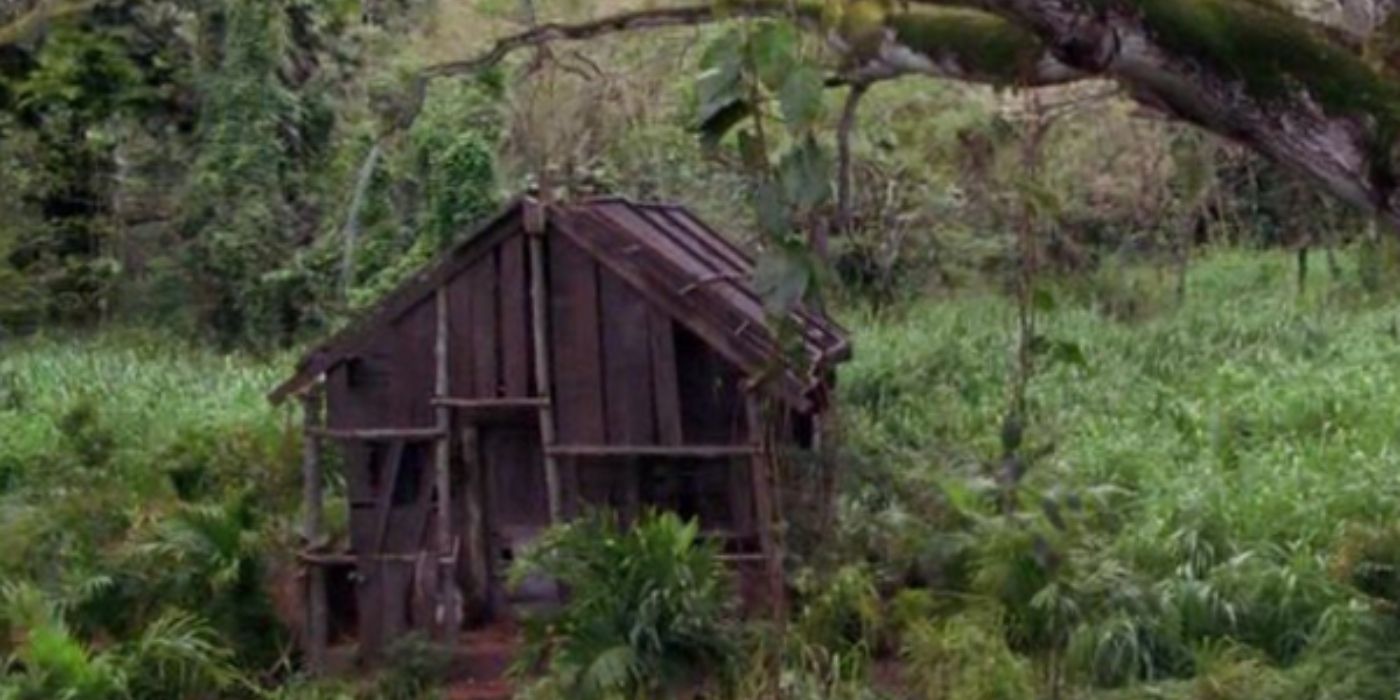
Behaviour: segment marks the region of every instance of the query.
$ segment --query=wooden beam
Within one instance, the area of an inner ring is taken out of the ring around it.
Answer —
[[[323,392],[317,387],[302,395],[303,417],[303,537],[307,547],[314,548],[322,545],[323,513],[323,477],[320,440],[314,431],[322,425]],[[325,671],[329,624],[325,572],[321,567],[311,567],[306,572],[306,608],[305,651],[308,670],[315,676]]]
[[[769,590],[769,600],[775,619],[783,621],[786,611],[785,588],[783,569],[783,554],[780,540],[775,532],[776,504],[771,471],[772,461],[771,445],[765,428],[759,396],[755,393],[749,393],[746,397],[746,409],[748,428],[748,437],[754,448],[751,463],[751,476],[759,539],[762,552],[765,556],[767,581]]]
[[[420,553],[388,553],[361,555],[346,552],[336,553],[320,553],[308,551],[297,552],[297,558],[308,565],[319,566],[335,566],[354,565],[366,560],[384,563],[416,564],[421,558]],[[444,565],[455,565],[458,557],[454,554],[447,556],[440,556],[436,559]]]
[[[437,396],[432,399],[433,405],[474,410],[521,410],[525,409],[536,410],[540,408],[549,407],[551,403],[549,397],[513,397],[491,398],[468,398],[445,396]]]
[[[381,456],[382,461],[379,473],[381,477],[379,488],[375,495],[377,502],[373,541],[368,553],[375,554],[383,552],[385,548],[392,506],[405,447],[405,443],[401,439],[390,442],[389,450]]]
[[[649,457],[692,458],[715,458],[749,456],[759,454],[761,449],[751,445],[556,445],[546,448],[546,453],[551,455],[573,457]]]
[[[554,228],[595,259],[602,268],[622,278],[657,307],[707,343],[727,360],[746,371],[754,370],[771,359],[776,347],[761,322],[756,324],[725,303],[701,294],[678,295],[674,293],[674,282],[690,279],[686,271],[663,256],[643,258],[622,253],[632,235],[626,231],[626,227],[590,208],[564,212],[551,220]],[[798,410],[808,410],[810,403],[805,385],[790,371],[782,371],[773,386]],[[754,358],[765,358],[761,364]]]
[[[748,554],[721,554],[717,556],[717,560],[727,563],[767,562],[767,556],[761,553],[750,553]]]
[[[312,429],[311,433],[319,437],[338,440],[361,441],[397,441],[430,440],[439,438],[445,432],[438,427],[432,428],[387,428],[365,429],[338,429],[318,428]]]
[[[544,238],[548,229],[543,208],[532,200],[525,200],[525,228],[528,238],[528,252],[530,267],[530,295],[536,389],[541,395],[552,395],[550,360],[547,287],[546,289]],[[552,404],[547,403],[539,407],[541,440],[544,451],[544,465],[550,522],[557,524],[563,520],[563,499],[558,462],[548,450],[556,443],[556,429]]]
[[[462,242],[442,254],[402,284],[358,320],[312,350],[299,362],[297,372],[271,392],[267,398],[275,404],[303,388],[336,365],[369,336],[427,298],[430,293],[491,250],[501,241],[520,231],[510,220],[518,214],[519,200],[512,200],[499,212],[462,238]]]
[[[440,432],[435,443],[434,459],[437,505],[435,524],[435,548],[440,558],[452,548],[451,525],[452,511],[451,488],[451,407],[443,404],[435,404],[436,429]],[[457,588],[454,567],[438,562],[436,613],[435,618],[441,622],[442,639],[449,649],[454,645],[461,626],[461,595]],[[442,396],[449,392],[449,302],[446,284],[438,287],[436,294],[436,333],[434,349],[435,363],[435,395]]]

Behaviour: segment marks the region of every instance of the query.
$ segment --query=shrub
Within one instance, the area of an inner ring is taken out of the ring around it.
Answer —
[[[527,621],[525,647],[514,671],[519,678],[538,668],[545,673],[527,689],[533,696],[580,698],[657,698],[705,683],[727,685],[737,654],[731,595],[726,575],[714,546],[702,541],[697,521],[684,522],[673,513],[647,513],[633,527],[621,527],[612,514],[598,513],[548,531],[513,567],[510,578],[516,586],[527,577],[541,575],[553,578],[570,593],[568,600],[557,613]]]
[[[418,700],[436,696],[435,689],[446,680],[451,661],[450,653],[421,634],[414,633],[395,641],[386,652],[384,669],[374,684],[372,697],[384,700]]]
[[[858,652],[871,653],[883,618],[883,605],[871,574],[862,567],[850,565],[840,568],[821,587],[809,586],[815,589],[803,606],[795,624],[796,632],[806,643],[846,655]]]
[[[924,622],[913,625],[905,636],[903,652],[911,678],[921,697],[930,700],[1030,700],[1034,695],[1033,674],[1029,663],[1018,656],[1007,646],[1001,624],[994,613],[983,611],[970,611],[939,622]]]
[[[210,696],[249,684],[232,663],[233,655],[207,623],[196,615],[172,609],[162,612],[131,639],[109,646],[100,646],[80,638],[64,619],[64,610],[38,589],[26,584],[7,584],[0,588],[0,626],[14,641],[12,650],[0,646],[0,699],[37,700],[62,697],[72,700],[111,700],[122,699],[161,700]]]

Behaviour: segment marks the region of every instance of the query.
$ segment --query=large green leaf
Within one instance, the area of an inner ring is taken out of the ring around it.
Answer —
[[[783,116],[790,131],[801,134],[812,128],[822,115],[823,109],[824,83],[822,75],[818,69],[809,65],[801,65],[789,72],[783,82],[778,94]]]
[[[830,160],[815,138],[809,136],[785,154],[779,166],[779,174],[787,200],[800,211],[809,211],[829,199],[832,191],[830,180],[831,172]]]
[[[795,28],[790,22],[764,22],[751,36],[749,46],[757,76],[762,83],[771,90],[778,90],[797,66],[797,56],[798,36]]]
[[[732,110],[734,105],[743,101],[742,69],[743,63],[743,39],[736,31],[730,31],[720,36],[708,46],[701,60],[701,72],[697,84],[697,125],[703,129],[727,110]]]
[[[741,99],[735,99],[715,112],[708,115],[696,125],[696,130],[700,132],[702,144],[707,147],[714,147],[723,139],[725,135],[753,112],[751,103]],[[741,139],[741,148],[743,143]]]
[[[754,271],[754,284],[762,299],[767,313],[774,316],[782,316],[797,306],[805,296],[813,277],[813,267],[808,256],[797,248],[779,247],[767,252],[758,259]]]
[[[775,238],[787,235],[792,229],[790,210],[781,185],[766,179],[756,186],[754,192],[754,204],[760,228],[771,237]]]

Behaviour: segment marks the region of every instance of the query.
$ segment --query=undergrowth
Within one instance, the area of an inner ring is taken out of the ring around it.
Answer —
[[[961,630],[969,619],[993,620],[1014,653],[996,674],[1009,684],[1033,663],[1041,696],[1094,687],[1115,697],[1252,698],[1393,697],[1400,626],[1396,613],[1400,533],[1392,526],[1400,504],[1400,455],[1393,449],[1400,412],[1400,305],[1337,279],[1298,294],[1285,253],[1216,252],[1192,269],[1189,294],[1178,309],[1168,274],[1134,267],[1048,285],[1038,293],[1042,335],[1026,442],[1036,459],[1008,466],[1000,455],[1014,308],[995,296],[920,303],[880,315],[856,312],[847,321],[858,329],[857,356],[841,377],[843,433],[848,453],[841,558],[872,559],[882,588],[926,590],[944,603],[915,626],[912,641],[933,654],[969,653],[987,642],[968,636],[970,648],[947,651],[947,633],[930,646],[931,629]],[[1011,467],[1022,484],[1008,513],[1000,496]],[[1007,697],[1006,685],[963,696],[949,689],[938,697]],[[999,657],[984,650],[975,653],[981,664]]]
[[[6,534],[0,552],[0,697],[150,698],[173,697],[246,697],[290,668],[291,648],[275,600],[289,519],[295,515],[297,439],[291,423],[262,398],[279,371],[267,361],[197,349],[178,339],[148,332],[115,331],[100,335],[35,338],[6,345],[0,352],[0,526]]]
[[[1126,265],[1048,283],[1036,294],[1041,335],[1020,461],[1006,461],[1003,436],[1013,309],[990,292],[842,314],[856,341],[856,358],[842,370],[838,408],[844,472],[837,530],[814,551],[790,557],[791,617],[783,627],[752,620],[738,627],[717,593],[728,586],[687,526],[669,521],[670,540],[607,548],[640,536],[588,522],[557,534],[547,570],[575,564],[572,589],[593,591],[601,616],[554,619],[590,633],[588,638],[539,637],[534,667],[578,680],[581,668],[608,672],[625,694],[696,685],[696,669],[725,669],[711,688],[744,697],[827,698],[1361,699],[1394,698],[1400,661],[1400,455],[1393,447],[1400,418],[1400,304],[1345,278],[1319,278],[1301,295],[1285,253],[1215,251],[1193,267],[1185,301],[1177,305],[1173,273]],[[209,352],[157,333],[117,331],[96,335],[30,339],[0,349],[0,551],[0,698],[45,697],[71,689],[80,697],[354,697],[368,693],[431,694],[425,673],[409,667],[370,689],[300,680],[276,594],[296,518],[298,441],[291,413],[265,403],[283,362]],[[652,619],[637,616],[632,600],[666,600]],[[675,580],[661,586],[647,573],[666,570]],[[664,557],[680,541],[685,557]]]

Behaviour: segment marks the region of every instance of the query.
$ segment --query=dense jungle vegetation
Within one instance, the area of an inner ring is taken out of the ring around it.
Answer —
[[[344,324],[514,193],[536,185],[558,198],[610,193],[682,202],[761,255],[757,282],[777,310],[800,299],[822,304],[851,331],[856,356],[839,374],[835,435],[829,453],[791,465],[795,484],[838,483],[834,518],[790,503],[787,619],[740,618],[723,568],[690,522],[659,515],[626,532],[594,519],[555,529],[515,572],[543,572],[566,583],[575,603],[528,645],[520,693],[537,698],[723,697],[792,699],[1389,700],[1400,694],[1400,247],[1386,227],[1248,149],[1174,122],[1106,80],[1018,90],[919,77],[852,86],[823,77],[829,45],[780,18],[756,17],[542,46],[452,77],[419,84],[421,70],[480,55],[495,40],[543,21],[580,22],[632,7],[609,0],[507,3],[496,0],[23,0],[0,7],[0,700],[147,698],[444,698],[440,651],[412,639],[374,676],[318,680],[305,675],[294,641],[300,430],[296,412],[265,401],[305,344]],[[1017,60],[1002,29],[971,35],[983,19],[958,15],[959,40],[988,60]],[[1290,10],[1339,32],[1354,25],[1359,4],[1316,0]],[[1181,0],[1218,31],[1213,48],[1233,47],[1223,0]],[[858,46],[866,5],[851,1],[837,22]],[[1135,2],[1148,16],[1179,20],[1160,2]]]

